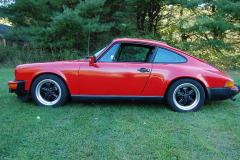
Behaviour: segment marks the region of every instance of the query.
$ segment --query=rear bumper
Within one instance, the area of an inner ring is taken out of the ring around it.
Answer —
[[[9,93],[16,93],[19,99],[24,101],[28,101],[29,99],[29,91],[27,90],[25,90],[25,83],[27,82],[23,81],[19,81],[13,80],[12,81],[8,81],[9,91]]]
[[[208,96],[208,100],[212,101],[219,100],[223,100],[228,99],[232,97],[233,97],[238,94],[240,90],[240,86],[238,85],[236,85],[232,87],[215,88],[207,88]]]

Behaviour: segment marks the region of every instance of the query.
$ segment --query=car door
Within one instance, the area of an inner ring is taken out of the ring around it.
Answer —
[[[136,96],[140,94],[143,90],[146,84],[151,73],[152,65],[149,57],[153,52],[155,48],[154,46],[139,45],[126,43],[115,43],[102,55],[98,59],[94,66],[91,66],[87,63],[81,65],[79,73],[80,95],[101,95],[132,96]]]

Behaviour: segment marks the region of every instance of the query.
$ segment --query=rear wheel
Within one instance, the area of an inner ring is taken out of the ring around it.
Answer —
[[[68,97],[68,90],[63,80],[60,78],[54,75],[50,74],[45,74],[36,78],[33,83],[31,89],[31,95],[34,101],[39,105],[43,106],[56,107],[62,105],[67,101]]]
[[[201,84],[197,81],[192,79],[185,78],[176,81],[172,84],[168,90],[167,95],[167,101],[169,105],[174,111],[183,112],[198,111],[196,110],[200,109],[203,104],[205,100],[205,93],[203,88]]]

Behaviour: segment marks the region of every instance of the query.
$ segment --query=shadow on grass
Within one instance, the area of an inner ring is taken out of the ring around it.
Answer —
[[[77,108],[81,109],[81,107],[92,108],[104,109],[104,108],[125,109],[129,109],[131,110],[133,108],[141,110],[142,109],[151,109],[161,111],[172,111],[171,109],[165,101],[161,102],[153,101],[139,101],[141,100],[133,101],[130,100],[126,101],[119,101],[107,100],[94,102],[86,101],[82,102],[82,101],[75,102],[70,99],[62,106],[54,108],[55,109],[59,108],[64,109],[72,108],[76,109]],[[237,107],[240,105],[239,100],[234,101],[234,102],[229,99],[228,100],[218,101],[206,101],[202,107],[198,112],[204,111],[205,112],[215,112],[221,110],[226,110],[230,108],[233,109]],[[25,102],[21,101],[16,98],[10,103],[14,102],[17,106],[26,108],[31,107],[40,109],[41,107],[34,103],[34,102],[31,98],[29,101]],[[235,98],[240,98],[240,95]]]
[[[84,101],[86,102],[80,102],[82,101],[75,102],[71,100],[69,100],[62,106],[58,107],[54,107],[54,109],[62,108],[60,109],[69,108],[79,108],[83,107],[92,108],[103,108],[101,109],[112,107],[110,108],[121,109],[129,109],[133,108],[144,109],[154,109],[154,110],[158,109],[163,110],[167,110],[171,111],[171,109],[166,102],[160,102],[140,101],[108,101],[94,102],[90,102]],[[222,101],[206,101],[202,107],[199,111],[210,111],[223,110],[227,109],[231,107],[235,108],[239,102],[234,102],[230,100],[226,100]],[[37,105],[32,99],[28,100],[30,101],[24,102],[20,100],[16,100],[21,104],[18,106],[24,106],[28,107],[30,106],[36,108],[41,108],[41,106]]]
[[[87,107],[92,108],[96,107],[101,108],[111,107],[117,109],[115,108],[119,108],[124,109],[122,108],[129,109],[133,108],[146,109],[156,109],[171,110],[167,104],[166,102],[158,102],[140,101],[113,101],[109,100],[98,102],[93,102],[87,101],[83,102],[79,101],[75,102],[70,99],[64,105],[57,107],[48,107],[51,108],[55,108],[53,109],[62,108],[60,109],[69,108],[76,108]],[[20,104],[17,106],[24,106],[28,107],[30,106],[35,108],[39,108],[43,107],[38,105],[31,99],[26,102],[20,100],[16,98],[16,102]]]
[[[136,107],[140,109],[146,108],[151,109],[165,109],[170,110],[166,102],[158,102],[140,101],[116,101],[118,102],[111,101],[93,102],[78,102],[68,101],[63,107],[97,107],[95,106],[103,108],[105,107],[122,108],[131,108]]]

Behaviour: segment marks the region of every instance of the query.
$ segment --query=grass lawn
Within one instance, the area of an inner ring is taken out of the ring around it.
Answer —
[[[0,73],[1,137],[1,159],[240,159],[240,95],[236,96],[237,100],[234,102],[230,100],[211,102],[206,102],[202,108],[197,112],[191,113],[177,113],[170,110],[166,104],[155,103],[78,103],[68,102],[65,106],[57,108],[50,108],[37,106],[33,101],[25,102],[18,100],[16,95],[8,93],[7,81],[14,78],[14,69],[7,69],[1,68]],[[229,71],[228,74],[234,79],[236,84],[240,84],[240,71]],[[36,118],[40,115],[40,119]]]

